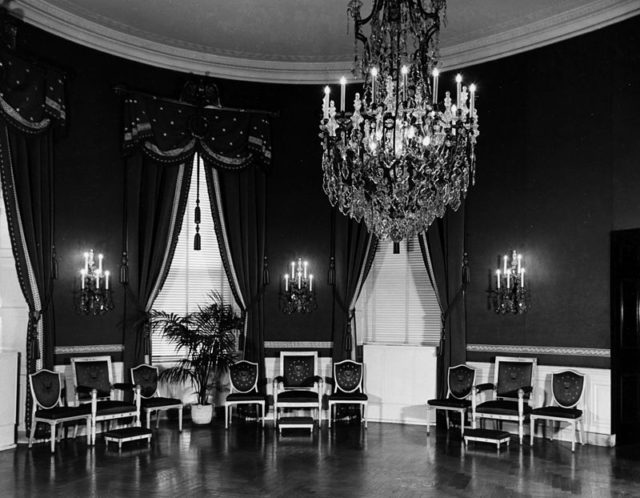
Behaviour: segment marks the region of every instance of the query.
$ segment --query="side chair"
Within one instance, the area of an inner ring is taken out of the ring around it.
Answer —
[[[359,405],[361,410],[361,415],[362,425],[367,429],[367,420],[366,415],[368,402],[368,398],[363,389],[364,367],[363,363],[347,359],[333,364],[333,380],[334,390],[328,397],[329,418],[328,424],[331,428],[333,418],[334,406],[341,404],[354,405]]]
[[[59,437],[57,433],[58,425],[73,421],[77,422],[84,421],[86,425],[87,444],[92,444],[91,419],[91,405],[65,406],[62,400],[63,382],[62,373],[43,369],[29,375],[29,380],[32,399],[32,419],[28,445],[31,449],[38,421],[50,425],[50,441],[51,453],[55,453],[56,441]],[[77,434],[77,423],[74,428],[74,439]]]
[[[180,399],[163,397],[159,396],[158,391],[158,368],[154,366],[146,364],[142,364],[130,369],[133,385],[140,386],[141,404],[141,410],[146,416],[146,428],[150,429],[150,420],[152,412],[156,412],[156,429],[159,425],[159,416],[161,411],[166,411],[172,409],[178,409],[178,423],[179,431],[182,432],[183,412],[183,404]]]
[[[446,421],[447,429],[450,429],[450,423],[449,412],[452,411],[460,414],[460,425],[461,435],[464,436],[464,433],[467,410],[472,407],[470,397],[474,387],[476,376],[476,370],[464,364],[448,367],[447,386],[448,384],[448,390],[446,398],[433,399],[427,400],[427,434],[430,434],[430,415],[431,411],[444,410],[446,413]]]
[[[583,435],[584,429],[582,415],[583,417],[583,411],[577,408],[583,396],[585,384],[585,375],[573,370],[567,370],[553,373],[551,381],[552,403],[551,405],[533,409],[530,416],[531,424],[530,443],[533,444],[535,429],[535,421],[539,420],[568,423],[572,428],[572,440],[571,451],[575,452],[576,436],[577,431],[580,439],[580,444],[583,444]]]
[[[229,367],[230,391],[225,400],[225,428],[228,429],[232,413],[232,407],[240,405],[255,405],[260,408],[259,417],[263,428],[265,422],[266,396],[258,391],[259,367],[258,363],[251,362],[246,360],[239,360]]]

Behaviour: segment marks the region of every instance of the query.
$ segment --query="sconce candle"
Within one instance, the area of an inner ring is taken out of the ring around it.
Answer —
[[[80,313],[90,315],[98,315],[114,309],[114,306],[109,285],[110,271],[103,271],[103,262],[104,258],[103,254],[98,254],[98,264],[96,268],[94,257],[94,252],[92,248],[90,251],[84,253],[84,267],[80,272],[81,276],[80,291],[77,303],[77,308]],[[104,282],[101,289],[100,279],[104,277]]]
[[[297,264],[295,260],[291,262],[291,275],[285,274],[283,278],[284,282],[284,290],[281,294],[280,299],[280,306],[282,311],[289,314],[296,313],[308,313],[315,310],[317,306],[315,295],[313,291],[313,275],[308,272],[309,266],[307,261],[303,262],[302,258],[298,258]]]
[[[523,256],[514,250],[511,254],[502,256],[503,270],[496,269],[496,288],[490,291],[493,299],[493,303],[496,313],[503,314],[511,313],[518,314],[526,312],[529,306],[528,299],[528,292],[525,288],[524,279],[525,269],[523,265]]]

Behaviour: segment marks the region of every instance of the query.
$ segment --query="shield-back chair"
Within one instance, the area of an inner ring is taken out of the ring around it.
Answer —
[[[178,421],[179,431],[182,431],[183,411],[183,404],[181,400],[176,398],[160,397],[158,391],[158,368],[154,366],[146,364],[142,364],[130,369],[133,385],[140,386],[141,404],[141,409],[142,413],[146,414],[146,427],[150,429],[150,420],[152,412],[156,412],[156,429],[159,425],[159,420],[160,412],[174,409],[178,409]]]
[[[430,434],[430,422],[431,418],[430,414],[432,410],[444,410],[446,413],[446,421],[447,429],[450,429],[450,423],[449,412],[452,411],[460,414],[460,425],[461,435],[464,436],[464,431],[467,411],[471,406],[471,402],[470,397],[475,383],[476,373],[475,369],[464,364],[448,367],[448,377],[447,375],[448,389],[446,398],[432,399],[427,401],[427,434]]]
[[[50,443],[51,453],[55,452],[56,441],[59,437],[57,432],[58,426],[68,422],[74,422],[84,421],[86,425],[87,444],[91,444],[91,409],[90,405],[70,406],[65,406],[62,399],[63,385],[62,373],[43,369],[29,375],[29,380],[32,399],[32,422],[29,440],[29,447],[31,449],[38,421],[50,425]],[[74,439],[77,434],[77,423],[74,428]]]
[[[354,405],[359,405],[361,409],[361,418],[363,426],[367,429],[367,423],[366,414],[368,402],[368,397],[363,391],[364,366],[363,363],[350,360],[344,360],[333,364],[333,379],[334,390],[328,397],[329,419],[329,427],[332,427],[333,411],[334,406],[341,404]]]
[[[565,422],[571,425],[572,429],[572,452],[575,452],[576,434],[577,430],[580,439],[580,443],[583,444],[583,434],[584,430],[582,417],[583,411],[577,408],[581,400],[584,391],[585,381],[585,375],[572,370],[567,370],[553,373],[551,381],[552,395],[552,404],[538,408],[532,410],[530,417],[531,423],[530,443],[533,444],[533,440],[535,431],[535,421],[539,419],[547,421],[558,422]]]
[[[259,367],[258,363],[251,362],[246,360],[239,360],[229,367],[230,391],[226,398],[225,405],[225,428],[228,428],[231,418],[233,406],[244,405],[255,405],[259,407],[259,417],[264,428],[265,411],[266,407],[266,396],[258,391]]]

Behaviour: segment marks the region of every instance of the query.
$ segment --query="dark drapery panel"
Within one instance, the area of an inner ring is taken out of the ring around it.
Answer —
[[[128,245],[128,262],[132,269],[127,287],[129,301],[133,303],[128,322],[130,333],[125,333],[124,341],[125,347],[124,356],[126,373],[133,366],[144,361],[145,354],[151,356],[149,329],[147,318],[148,313],[167,276],[182,224],[187,201],[192,164],[189,159],[183,164],[158,164],[153,158],[137,153],[127,159],[128,215],[127,225],[135,234]]]
[[[258,363],[262,381],[264,377],[264,286],[270,282],[265,260],[266,216],[266,174],[262,167],[250,167],[237,170],[215,169],[211,163],[206,163],[205,170],[211,205],[222,257],[231,287],[245,317],[244,358]],[[262,390],[264,384],[261,380],[260,385]]]
[[[271,152],[269,120],[259,113],[218,107],[204,107],[120,90],[124,95],[124,151],[135,152],[128,172],[129,208],[135,212],[129,219],[129,233],[136,232],[137,253],[130,256],[130,261],[137,269],[137,281],[130,286],[136,305],[138,318],[134,336],[126,340],[125,356],[140,361],[148,347],[148,329],[144,320],[164,282],[178,237],[186,199],[193,155],[197,152],[204,160],[214,216],[218,227],[221,250],[236,298],[245,311],[247,335],[246,357],[263,365],[264,354],[262,294],[264,255],[265,200],[264,172],[259,166],[269,165]],[[179,222],[172,224],[168,219],[175,214]],[[182,183],[178,180],[180,164],[182,169]],[[217,184],[220,195],[216,196],[213,188]],[[222,172],[219,176],[212,168],[219,168]],[[131,354],[126,351],[135,345]],[[229,275],[230,268],[236,271]]]
[[[359,223],[333,209],[331,224],[332,235],[331,246],[331,262],[329,278],[329,282],[333,287],[333,318],[332,322],[333,360],[339,361],[353,357],[353,353],[357,342],[355,326],[355,304],[371,267],[377,246],[377,239],[368,232],[364,223]]]
[[[63,73],[24,60],[12,53],[1,52],[0,59],[2,70],[0,78],[0,173],[13,253],[20,285],[29,309],[28,326],[26,333],[26,373],[32,373],[41,367],[52,368],[55,343],[55,327],[52,296],[54,280],[57,276],[55,245],[53,133],[53,123],[65,124],[64,81]],[[31,396],[27,393],[26,400],[25,420],[28,431],[31,424]]]
[[[442,314],[442,329],[440,343],[438,350],[438,397],[446,397],[447,389],[446,374],[448,367],[466,362],[466,318],[465,293],[468,280],[468,270],[465,259],[465,203],[456,212],[449,210],[443,218],[436,219],[426,233],[419,235],[419,241],[424,261],[439,302]]]

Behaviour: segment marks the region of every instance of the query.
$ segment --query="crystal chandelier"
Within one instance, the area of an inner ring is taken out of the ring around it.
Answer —
[[[341,80],[340,111],[330,97],[330,88],[325,88],[320,135],[323,149],[323,186],[332,206],[338,206],[341,212],[359,221],[363,218],[369,230],[380,239],[391,239],[396,242],[426,230],[436,217],[443,217],[448,205],[456,211],[474,179],[475,163],[474,149],[478,133],[478,115],[475,107],[476,85],[462,86],[462,76],[457,75],[455,101],[448,90],[439,101],[438,86],[440,74],[437,68],[437,39],[445,8],[445,0],[374,0],[371,14],[365,18],[360,16],[361,0],[349,0],[348,11],[355,23],[356,52],[354,74],[364,78],[363,94],[355,93],[353,113],[345,113],[345,78]],[[362,30],[367,24],[371,28],[367,38]]]
[[[281,293],[280,298],[280,306],[282,311],[288,314],[296,313],[308,313],[317,309],[317,303],[313,289],[314,276],[308,272],[308,262],[299,258],[297,262],[291,261],[291,273],[284,274],[284,289]]]
[[[496,288],[491,291],[493,298],[493,306],[497,314],[505,314],[509,313],[516,314],[525,313],[528,309],[528,291],[525,287],[525,269],[522,263],[522,254],[518,254],[515,250],[511,253],[511,257],[504,255],[502,259],[503,264],[502,269],[496,269]]]
[[[84,268],[80,270],[81,280],[81,287],[78,302],[78,309],[80,313],[90,315],[100,315],[105,313],[114,309],[114,304],[112,298],[110,287],[110,271],[103,271],[103,254],[98,254],[98,266],[95,265],[94,252],[92,248],[90,251],[84,253]]]

